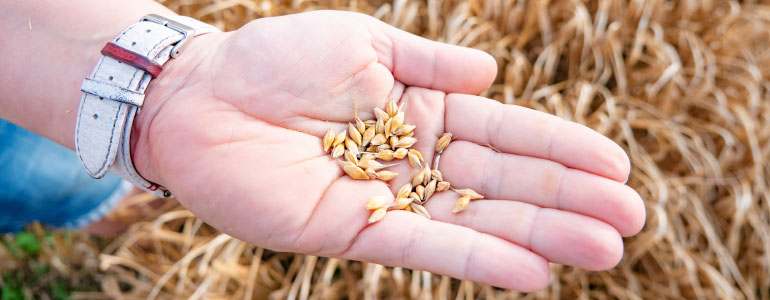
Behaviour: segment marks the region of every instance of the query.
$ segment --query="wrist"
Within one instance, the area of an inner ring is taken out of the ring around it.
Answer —
[[[169,148],[161,146],[164,142],[164,136],[175,133],[164,125],[163,119],[164,112],[184,104],[183,92],[191,86],[209,86],[208,71],[217,49],[214,45],[218,45],[229,33],[209,33],[195,37],[188,41],[184,53],[175,58],[171,59],[163,65],[163,70],[157,78],[151,81],[145,93],[145,99],[140,113],[136,115],[132,129],[130,145],[132,159],[137,172],[148,180],[163,185],[163,158],[165,154],[163,150]]]

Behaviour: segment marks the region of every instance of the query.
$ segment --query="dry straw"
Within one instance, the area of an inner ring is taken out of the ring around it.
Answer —
[[[179,12],[209,21],[224,29],[235,29],[253,18],[328,8],[363,11],[396,26],[441,41],[473,47],[492,53],[499,65],[498,80],[484,95],[504,102],[542,110],[591,127],[622,145],[630,153],[633,168],[629,184],[645,198],[648,215],[644,232],[626,240],[626,252],[619,267],[601,273],[554,265],[551,283],[544,291],[527,295],[417,271],[289,253],[275,253],[237,241],[210,228],[184,210],[161,215],[155,221],[139,223],[107,247],[79,233],[68,244],[57,231],[40,256],[57,273],[74,282],[98,277],[102,291],[75,293],[78,298],[168,299],[175,298],[266,299],[382,299],[770,299],[770,190],[768,186],[770,146],[770,85],[767,80],[770,69],[770,6],[756,1],[690,1],[556,0],[550,1],[476,0],[317,1],[297,0],[286,2],[239,0],[228,1],[170,0],[163,3]],[[5,273],[25,268],[0,247],[0,272]]]

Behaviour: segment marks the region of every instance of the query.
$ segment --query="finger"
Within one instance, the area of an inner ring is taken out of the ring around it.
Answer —
[[[395,79],[409,85],[450,92],[477,94],[485,90],[491,85],[495,78],[497,70],[496,62],[492,56],[480,50],[442,43],[426,39],[398,29],[382,22],[377,21],[376,27],[381,29],[382,34],[375,34],[373,45],[378,55],[379,62],[387,67],[394,75]]]
[[[520,202],[501,200],[485,200],[473,201],[466,211],[455,214],[451,212],[458,197],[452,193],[440,193],[426,203],[426,207],[434,220],[456,224],[508,240],[533,251],[552,262],[594,270],[603,270],[615,266],[623,255],[623,242],[617,231],[607,224],[592,218],[564,211],[540,207]]]
[[[446,97],[445,127],[458,138],[482,145],[488,144],[504,152],[553,160],[571,168],[579,169],[625,183],[630,170],[630,162],[625,152],[611,140],[584,126],[541,112],[514,105],[505,105],[487,98],[457,94],[451,94]]]
[[[643,201],[635,191],[624,184],[599,176],[579,170],[567,168],[555,162],[543,159],[496,152],[489,148],[465,141],[454,141],[442,154],[439,167],[445,178],[454,186],[472,188],[484,194],[487,198],[513,200],[524,202],[539,206],[565,210],[596,218],[613,226],[624,236],[636,234],[644,224],[645,214]]]
[[[301,234],[278,250],[299,251],[321,255],[368,261],[382,264],[418,269],[525,291],[540,290],[547,284],[549,278],[547,261],[528,250],[499,238],[474,231],[463,227],[429,220],[415,214],[403,211],[391,211],[378,223],[366,226],[370,211],[363,209],[370,196],[383,195],[392,201],[393,197],[386,184],[378,181],[359,181],[343,176],[330,185],[318,205],[313,208],[312,216],[303,227]]]
[[[533,291],[543,289],[549,280],[549,267],[546,260],[530,251],[519,246],[490,235],[480,233],[468,228],[451,224],[429,220],[413,213],[402,211],[392,211],[387,214],[383,220],[368,227],[360,233],[349,250],[343,254],[344,258],[369,261],[392,266],[399,266],[442,274],[457,278],[487,283],[495,286],[523,291]]]

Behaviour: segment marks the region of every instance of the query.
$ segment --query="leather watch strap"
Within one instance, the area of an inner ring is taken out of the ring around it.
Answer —
[[[136,172],[130,154],[130,135],[135,114],[139,112],[144,99],[144,93],[150,81],[162,70],[161,66],[172,57],[178,55],[186,40],[200,34],[217,31],[215,27],[187,17],[175,16],[166,18],[154,15],[150,15],[125,30],[102,50],[104,55],[99,61],[90,77],[85,79],[81,88],[84,93],[81,99],[75,133],[75,147],[81,162],[88,173],[95,178],[100,178],[110,171],[139,187],[158,196],[170,197],[171,193],[163,187],[148,181]]]

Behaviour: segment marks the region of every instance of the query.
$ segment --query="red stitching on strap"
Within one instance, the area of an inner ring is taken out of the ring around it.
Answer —
[[[157,77],[162,70],[162,66],[140,54],[131,51],[111,42],[108,42],[101,51],[101,54],[123,62],[138,69],[142,70],[149,74],[153,79]]]

